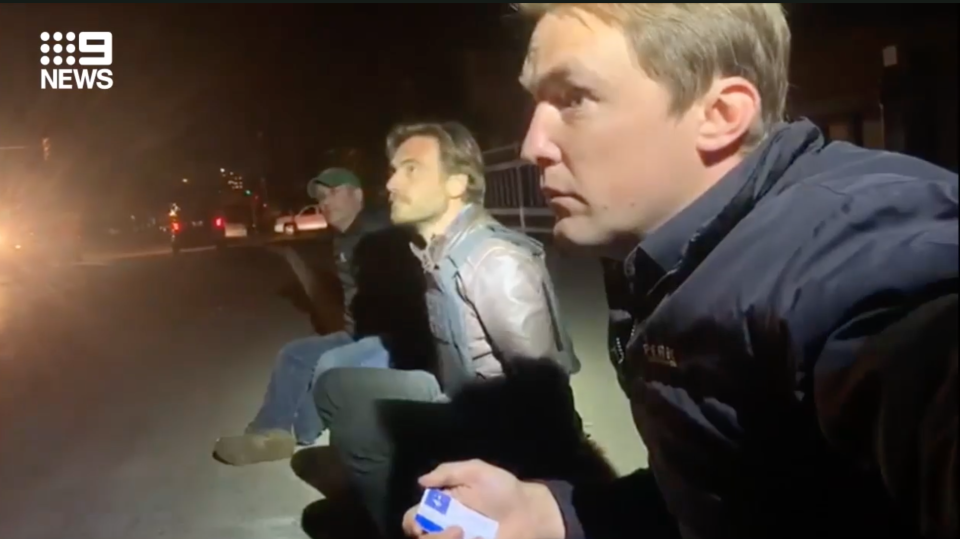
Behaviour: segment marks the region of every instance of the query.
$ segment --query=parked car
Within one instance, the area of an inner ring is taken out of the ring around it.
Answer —
[[[282,216],[277,219],[274,226],[274,231],[281,234],[294,235],[300,232],[323,230],[327,228],[327,221],[320,210],[318,205],[308,205],[294,215]]]
[[[229,242],[242,240],[249,236],[253,227],[253,220],[249,208],[237,206],[228,206],[221,211],[214,219],[215,228],[222,229],[223,237],[218,245],[224,246]]]
[[[219,249],[225,248],[232,244],[243,242],[249,235],[249,214],[241,208],[227,207],[216,213],[211,218],[191,217],[183,215],[171,216],[169,225],[171,247],[173,254],[177,254],[183,249],[187,248],[213,245]]]

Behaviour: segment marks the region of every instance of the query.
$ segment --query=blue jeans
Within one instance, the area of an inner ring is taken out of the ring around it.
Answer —
[[[325,428],[317,411],[312,394],[313,384],[321,374],[331,369],[345,367],[390,368],[390,360],[388,352],[379,337],[368,337],[356,341],[347,332],[339,332],[327,335],[307,337],[290,342],[280,350],[263,403],[248,431],[283,430],[293,430],[298,442],[303,445],[310,445],[321,435]]]

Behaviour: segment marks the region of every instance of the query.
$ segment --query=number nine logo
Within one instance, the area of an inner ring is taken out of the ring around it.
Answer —
[[[108,66],[112,64],[113,45],[111,32],[79,32],[79,52],[83,54],[95,54],[99,56],[95,57],[85,56],[79,59],[79,64],[85,66]]]
[[[111,32],[69,32],[65,34],[60,32],[43,32],[40,36],[42,43],[40,49],[42,55],[40,59],[41,66],[48,66],[52,63],[55,68],[41,68],[41,89],[90,89],[97,88],[106,90],[113,86],[113,72],[107,68],[113,64],[113,36]]]

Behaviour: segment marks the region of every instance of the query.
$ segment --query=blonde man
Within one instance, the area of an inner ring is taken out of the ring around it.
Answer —
[[[520,4],[537,22],[521,79],[537,104],[523,145],[523,155],[543,168],[543,189],[558,218],[554,234],[576,246],[607,249],[623,273],[607,275],[612,317],[610,352],[665,502],[685,539],[955,537],[957,533],[957,356],[932,350],[891,356],[870,351],[880,333],[918,307],[958,290],[958,175],[914,158],[827,142],[810,122],[781,123],[788,86],[789,29],[780,4]],[[464,503],[500,521],[500,538],[659,537],[650,527],[648,496],[610,486],[575,488],[559,483],[527,483],[482,462],[445,464],[421,480],[422,486],[448,489]],[[421,533],[410,512],[404,526],[412,536]],[[632,249],[624,261],[619,247]]]

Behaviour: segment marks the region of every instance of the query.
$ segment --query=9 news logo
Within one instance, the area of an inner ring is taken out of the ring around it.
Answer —
[[[41,66],[53,65],[108,66],[112,65],[113,37],[111,32],[81,32],[77,35],[73,32],[62,33],[58,32],[53,33],[43,32],[40,37],[42,43],[40,49],[43,54],[40,59]],[[41,68],[41,89],[110,89],[113,85],[112,73],[111,69],[79,67],[81,68]],[[51,59],[50,52],[54,54]]]

